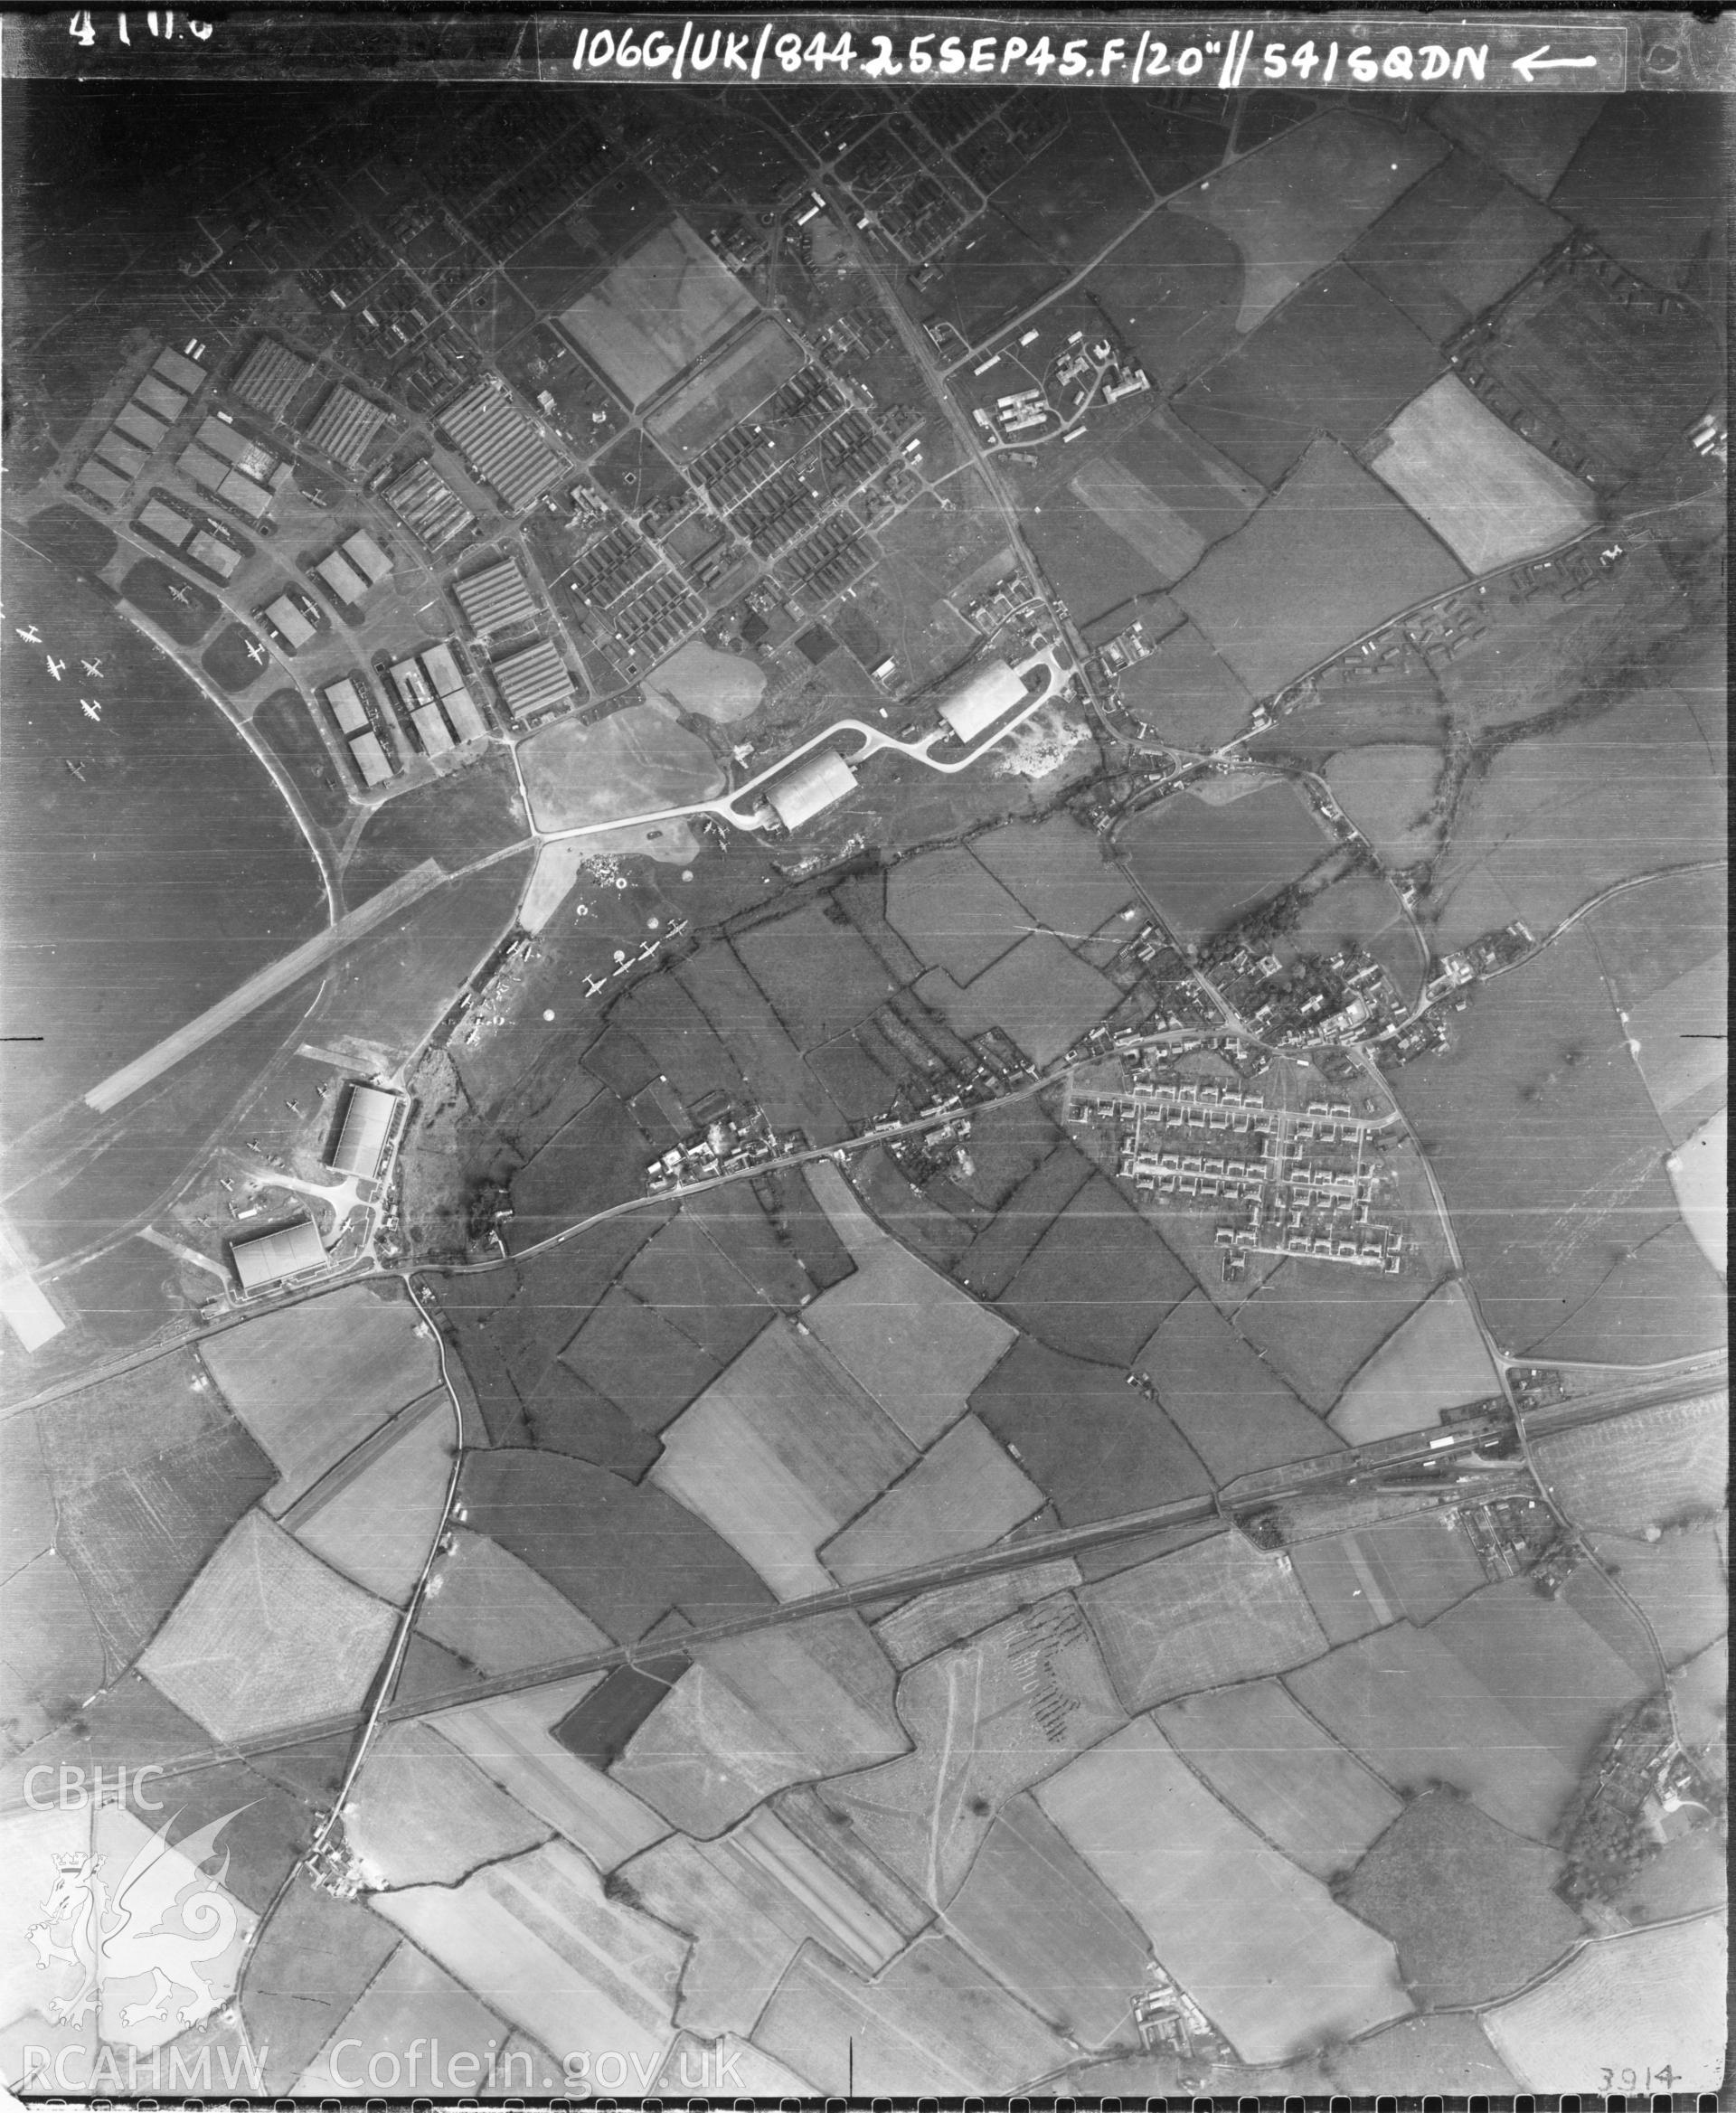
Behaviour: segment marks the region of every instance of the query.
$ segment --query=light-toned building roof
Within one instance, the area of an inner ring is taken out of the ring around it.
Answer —
[[[134,400],[169,424],[174,423],[186,409],[187,396],[155,374],[147,374],[138,383],[134,392]]]
[[[140,525],[177,548],[185,543],[193,525],[187,518],[160,501],[152,498],[143,508],[138,517]]]
[[[348,604],[359,603],[368,592],[368,582],[340,551],[335,551],[313,568],[316,574],[340,599]]]
[[[306,431],[309,445],[351,468],[359,465],[388,416],[384,410],[342,382],[334,387]]]
[[[358,530],[345,539],[341,547],[348,558],[373,585],[391,575],[393,561],[366,530]]]
[[[80,467],[74,481],[112,505],[119,505],[126,501],[130,483],[106,464],[93,458]]]
[[[188,554],[224,580],[231,578],[242,561],[242,553],[222,539],[207,530],[201,530],[187,546]]]
[[[230,470],[216,487],[219,496],[254,521],[262,520],[271,505],[271,493],[239,470]]]
[[[136,402],[128,402],[117,413],[114,423],[118,429],[152,450],[161,443],[168,429],[165,422]]]
[[[460,743],[486,738],[489,730],[486,720],[467,688],[461,683],[456,689],[442,693],[440,702]]]
[[[456,440],[468,460],[512,511],[522,510],[566,474],[565,467],[511,397],[490,378],[483,379],[440,415],[440,424]]]
[[[463,687],[463,679],[449,646],[444,643],[439,643],[422,651],[420,657],[422,665],[437,695],[443,697],[450,692]]]
[[[293,646],[299,646],[315,636],[315,627],[288,595],[281,595],[268,605],[264,613],[274,627]]]
[[[207,370],[190,357],[171,348],[164,348],[153,362],[153,371],[190,397],[203,383]]]
[[[243,401],[273,419],[282,418],[311,368],[311,363],[269,336],[260,338],[231,384],[234,393]]]
[[[270,476],[278,459],[273,452],[225,420],[213,415],[204,418],[197,429],[196,439],[214,455],[222,458],[229,466],[262,483]]]
[[[230,466],[210,450],[196,442],[184,450],[179,458],[178,466],[183,475],[203,489],[215,493],[225,476],[231,474]]]
[[[521,571],[510,558],[504,558],[476,573],[454,583],[454,592],[472,630],[481,638],[532,622],[535,618],[536,607]]]
[[[990,658],[971,671],[966,681],[940,705],[940,713],[959,740],[967,742],[988,729],[1027,695],[1022,678],[999,658]]]
[[[429,703],[416,708],[410,715],[425,753],[430,756],[443,754],[454,746],[453,738],[438,703]]]
[[[408,657],[390,667],[391,678],[405,707],[412,710],[425,701],[426,687],[414,658]]]
[[[303,1218],[278,1230],[231,1242],[231,1255],[243,1290],[250,1293],[266,1289],[307,1271],[326,1266],[327,1258],[316,1227],[310,1219]]]
[[[574,692],[571,674],[553,645],[541,641],[495,664],[491,671],[509,710],[518,718],[565,703]]]
[[[350,742],[351,753],[366,786],[372,787],[385,782],[393,775],[392,768],[377,734],[370,731],[355,735]]]
[[[339,1172],[369,1180],[376,1178],[398,1105],[396,1095],[366,1085],[356,1085],[351,1090],[340,1132],[327,1164]]]
[[[96,453],[113,467],[129,478],[136,477],[144,467],[148,459],[148,451],[137,443],[110,429],[97,444]]]
[[[835,748],[824,747],[811,752],[769,788],[766,797],[780,824],[792,832],[850,793],[858,782],[853,770]]]
[[[354,734],[369,727],[366,709],[354,679],[344,678],[327,686],[324,693],[325,700],[340,731],[346,735]]]

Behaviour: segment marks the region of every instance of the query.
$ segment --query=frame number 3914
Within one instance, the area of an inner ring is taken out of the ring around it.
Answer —
[[[1604,2093],[1650,2090],[1654,2089],[1673,2089],[1676,2081],[1673,2066],[1666,2065],[1659,2069],[1640,2071],[1632,2067],[1616,2068],[1606,2066],[1601,2069],[1601,2088]]]

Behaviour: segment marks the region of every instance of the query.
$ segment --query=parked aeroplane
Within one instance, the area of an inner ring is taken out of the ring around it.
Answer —
[[[17,636],[24,643],[33,645],[42,644],[38,628],[33,624],[26,627],[15,627]]]
[[[251,660],[257,665],[264,665],[266,656],[263,647],[255,640],[250,639],[247,640],[247,650]]]
[[[92,661],[87,658],[81,658],[81,666],[87,676],[93,680],[99,681],[102,680],[102,665],[100,660]]]
[[[86,716],[94,722],[100,722],[100,705],[93,701],[80,698],[81,709]]]

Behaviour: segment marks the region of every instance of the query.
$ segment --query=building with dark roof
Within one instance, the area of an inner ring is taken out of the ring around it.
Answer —
[[[137,384],[133,399],[168,424],[173,424],[186,409],[187,396],[155,374],[147,374]]]
[[[278,1230],[231,1241],[231,1253],[243,1292],[250,1295],[265,1292],[304,1274],[327,1267],[327,1255],[313,1220],[303,1217]]]
[[[484,480],[496,492],[508,511],[522,511],[566,474],[566,467],[507,392],[490,376],[478,382],[439,415],[439,422]]]
[[[343,383],[335,386],[307,429],[307,444],[352,469],[360,464],[387,418],[386,411]]]
[[[236,397],[269,418],[281,420],[311,370],[311,362],[268,335],[259,339],[231,385]]]
[[[571,676],[555,646],[540,641],[494,665],[491,673],[509,710],[516,720],[566,704],[575,691]]]
[[[474,634],[483,639],[533,622],[537,608],[519,567],[509,558],[503,558],[474,575],[454,582],[454,593]]]

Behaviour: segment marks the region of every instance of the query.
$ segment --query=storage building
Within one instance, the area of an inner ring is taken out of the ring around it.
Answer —
[[[238,470],[230,470],[216,487],[218,496],[256,523],[264,519],[271,505],[271,493]]]
[[[352,756],[365,785],[371,788],[387,781],[394,772],[377,734],[370,731],[354,736],[350,742]]]
[[[360,464],[385,420],[387,412],[341,382],[334,388],[306,430],[309,445],[352,469]]]
[[[510,559],[503,559],[468,578],[454,582],[454,593],[475,636],[484,638],[532,623],[537,611],[528,587],[516,564]]]
[[[155,374],[148,374],[140,381],[134,392],[134,401],[169,424],[173,424],[186,409],[187,397]]]
[[[420,656],[421,664],[436,694],[443,698],[451,692],[464,687],[464,681],[449,646],[442,642],[424,650]]]
[[[358,530],[344,540],[341,547],[344,553],[372,585],[390,576],[393,561],[367,531]]]
[[[414,659],[407,658],[391,668],[391,678],[405,708],[411,712],[432,700],[432,693]]]
[[[456,689],[441,693],[440,703],[460,743],[486,738],[489,730],[479,708],[467,687],[461,684]]]
[[[195,436],[201,444],[229,465],[262,484],[270,477],[278,458],[273,452],[222,419],[212,416],[203,420]]]
[[[165,422],[136,402],[129,402],[117,414],[114,423],[116,428],[148,449],[154,449],[160,445],[168,429]]]
[[[231,578],[242,561],[242,553],[232,545],[208,530],[202,530],[187,546],[188,555],[225,580]]]
[[[160,501],[154,499],[146,504],[138,517],[139,525],[177,549],[185,543],[193,528],[191,520]]]
[[[104,463],[93,458],[82,465],[74,481],[112,506],[118,506],[126,503],[130,483]]]
[[[146,449],[111,429],[97,444],[96,453],[110,466],[130,479],[137,476],[142,471],[149,458]]]
[[[956,692],[942,703],[939,712],[960,741],[969,742],[1027,698],[1024,681],[1001,658],[991,658],[974,669]]]
[[[475,516],[429,461],[425,460],[412,466],[389,487],[384,495],[389,505],[430,548],[439,548],[472,524]]]
[[[811,752],[769,788],[765,797],[781,825],[792,832],[849,794],[858,782],[853,770],[835,748],[824,747]]]
[[[235,396],[271,419],[281,419],[311,370],[311,363],[269,336],[260,338],[231,384]]]
[[[492,673],[508,708],[516,719],[565,704],[574,693],[570,673],[553,645],[540,642],[495,665]]]
[[[351,1090],[338,1137],[326,1163],[340,1173],[372,1181],[377,1177],[399,1105],[397,1096],[377,1088],[357,1084]]]
[[[327,1258],[316,1227],[310,1219],[303,1218],[278,1230],[231,1242],[231,1256],[243,1291],[249,1295],[265,1291],[311,1270],[326,1268]]]
[[[299,608],[286,595],[280,595],[265,608],[264,614],[276,630],[292,647],[300,647],[315,636],[315,628]]]
[[[441,755],[451,750],[455,743],[438,703],[429,703],[415,709],[410,715],[424,753],[430,757]]]
[[[215,493],[225,476],[231,474],[230,466],[196,441],[183,451],[178,465],[181,473],[203,490]]]
[[[327,686],[324,693],[325,700],[340,731],[347,737],[369,729],[368,714],[355,682],[348,677]]]
[[[316,575],[340,600],[347,604],[357,604],[364,599],[368,591],[368,582],[340,551],[335,551],[317,563],[314,569]]]
[[[567,474],[564,466],[508,394],[491,379],[484,379],[440,415],[440,423],[486,483],[493,487],[509,511],[523,510]]]
[[[206,370],[192,358],[171,348],[164,348],[153,362],[153,372],[190,397],[201,387],[205,378]]]

